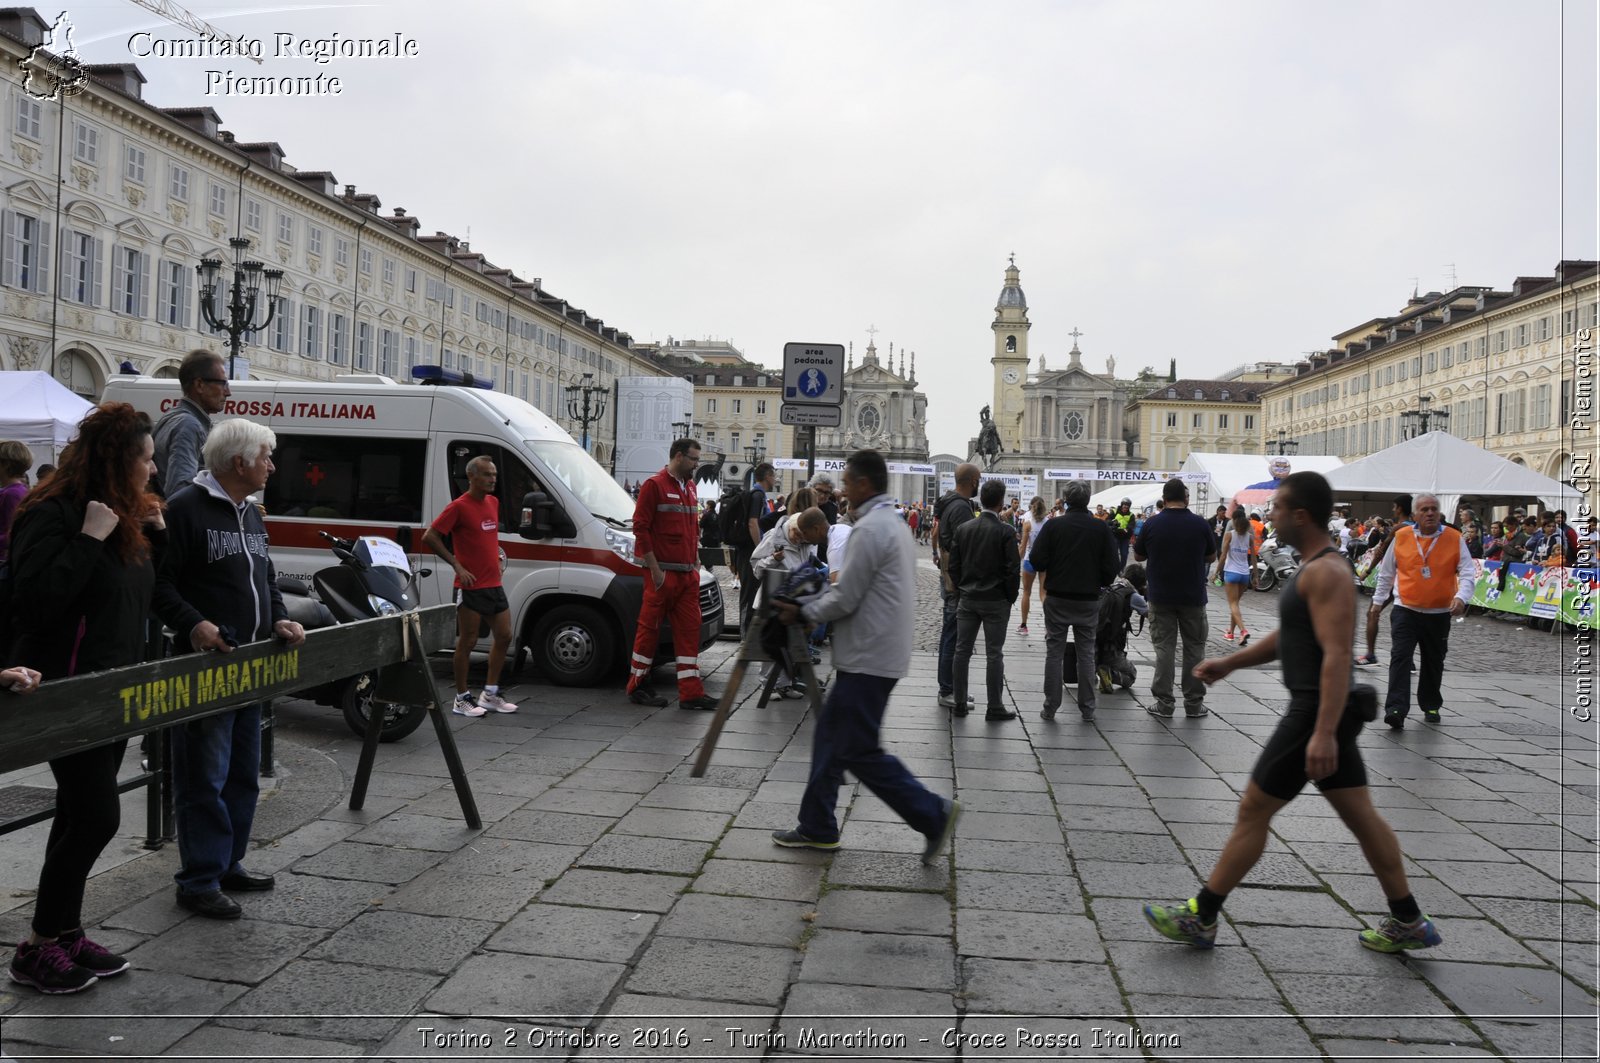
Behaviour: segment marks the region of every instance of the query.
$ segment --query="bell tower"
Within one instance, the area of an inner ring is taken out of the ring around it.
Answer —
[[[998,299],[991,328],[994,334],[993,375],[993,418],[1006,451],[1015,452],[1021,447],[1024,406],[1023,384],[1028,372],[1028,332],[1031,328],[1027,313],[1027,306],[1013,254],[1006,269],[1004,285]]]

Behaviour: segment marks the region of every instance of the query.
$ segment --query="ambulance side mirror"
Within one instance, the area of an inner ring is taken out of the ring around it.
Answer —
[[[518,534],[523,538],[533,540],[547,539],[555,536],[558,521],[570,524],[560,512],[558,504],[542,491],[530,491],[523,498]]]

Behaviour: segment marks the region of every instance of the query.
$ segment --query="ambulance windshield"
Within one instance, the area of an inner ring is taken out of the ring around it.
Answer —
[[[525,444],[550,473],[560,479],[584,507],[597,517],[615,523],[631,523],[635,502],[624,489],[586,452],[574,441],[530,440]]]

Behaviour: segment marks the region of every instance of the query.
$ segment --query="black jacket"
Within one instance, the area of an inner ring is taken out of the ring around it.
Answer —
[[[12,528],[11,562],[14,650],[3,657],[7,664],[22,664],[38,669],[47,681],[143,661],[155,568],[152,558],[126,565],[108,544],[82,533],[84,504],[58,496],[24,512]],[[165,542],[165,532],[147,531],[158,557]]]
[[[238,645],[270,637],[275,621],[288,618],[268,551],[268,540],[260,513],[253,503],[234,504],[207,471],[200,473],[194,483],[179,490],[167,504],[168,546],[157,572],[154,600],[155,610],[174,631],[180,652],[188,652],[190,633],[203,619],[229,629]]]
[[[1046,594],[1070,600],[1098,600],[1101,589],[1110,585],[1118,573],[1119,555],[1114,536],[1108,524],[1096,518],[1086,509],[1069,508],[1065,514],[1047,521],[1040,531],[1030,552],[1029,559],[1036,571],[1043,575]]]
[[[990,511],[984,511],[976,519],[962,523],[956,530],[947,566],[948,575],[963,599],[1015,602],[1020,588],[1020,560],[1017,531]]]

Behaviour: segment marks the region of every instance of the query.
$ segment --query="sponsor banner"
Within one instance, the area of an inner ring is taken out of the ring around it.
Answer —
[[[980,483],[992,480],[998,480],[1005,484],[1009,495],[1014,495],[1026,502],[1039,491],[1038,476],[1018,474],[981,473]],[[944,494],[954,490],[954,477],[952,473],[943,473],[939,477],[940,493]]]
[[[1596,614],[1596,604],[1600,597],[1600,570],[1593,568],[1546,567],[1514,562],[1502,577],[1502,562],[1474,560],[1476,574],[1471,603],[1490,610],[1536,619],[1557,620],[1571,626],[1600,627]],[[1366,587],[1376,587],[1377,573],[1375,569],[1365,574],[1363,582]]]
[[[936,472],[932,463],[887,462],[888,473],[894,474],[931,476]],[[802,458],[777,458],[770,461],[777,470],[805,470],[808,466],[807,460]],[[815,463],[816,471],[841,472],[844,468],[846,463],[844,459],[830,459],[818,458]]]
[[[1044,478],[1048,481],[1082,480],[1095,481],[1162,483],[1175,477],[1190,483],[1209,482],[1211,474],[1202,472],[1173,472],[1154,470],[1103,469],[1097,468],[1079,468],[1075,469],[1044,469]]]

